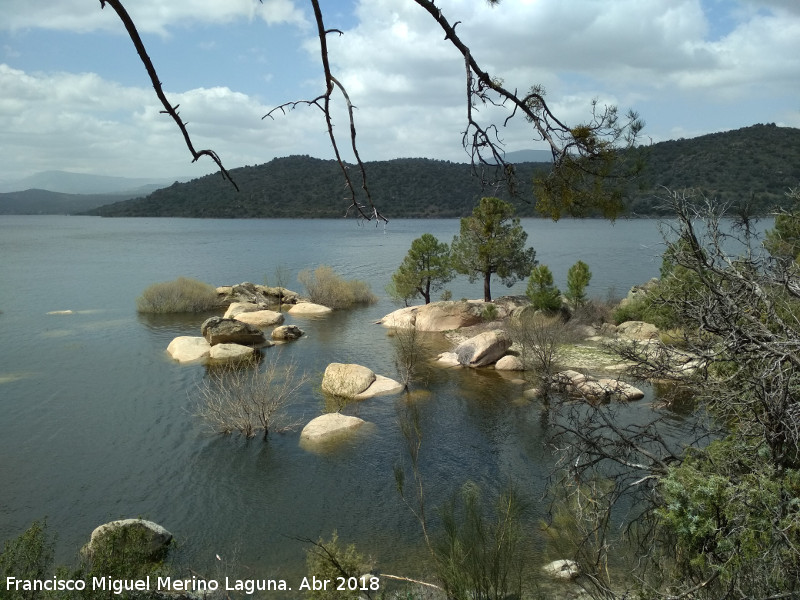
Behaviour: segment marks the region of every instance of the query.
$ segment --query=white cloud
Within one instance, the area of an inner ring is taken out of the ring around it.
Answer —
[[[303,11],[296,6],[293,0],[264,0],[262,4],[256,0],[172,0],[137,0],[126,4],[126,9],[132,17],[140,33],[153,33],[166,34],[169,28],[201,23],[221,24],[240,19],[252,20],[258,18],[271,25],[286,23],[301,25],[307,23]],[[13,30],[31,28],[50,29],[83,33],[101,30],[119,31],[121,26],[119,19],[111,6],[107,5],[101,10],[100,2],[83,0],[60,0],[56,2],[47,2],[32,0],[4,0],[0,5],[0,29]]]

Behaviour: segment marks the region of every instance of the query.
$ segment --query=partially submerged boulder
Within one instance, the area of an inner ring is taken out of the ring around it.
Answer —
[[[323,391],[342,397],[361,400],[377,396],[398,393],[403,390],[402,384],[390,378],[378,375],[368,368],[357,364],[330,363],[326,369],[323,377],[322,386]]]
[[[264,334],[261,330],[254,326],[235,319],[220,317],[216,316],[208,319],[201,325],[201,332],[203,336],[212,346],[221,343],[234,343],[246,345],[255,345],[262,344],[265,340]]]
[[[251,302],[232,302],[228,307],[224,314],[224,318],[234,318],[238,315],[248,312],[253,312],[263,310],[266,306]]]
[[[167,347],[167,351],[172,358],[182,363],[198,361],[209,357],[211,348],[210,344],[204,337],[186,336],[180,336],[173,339]]]
[[[364,392],[376,379],[375,373],[367,367],[355,364],[330,363],[324,373],[322,384],[323,391],[339,396],[350,398],[354,398],[357,394]]]
[[[304,427],[301,433],[301,442],[316,442],[339,436],[353,431],[365,423],[365,421],[357,417],[342,415],[338,413],[328,413],[315,418]]]
[[[332,312],[331,308],[322,305],[309,302],[299,302],[289,309],[288,313],[294,315],[315,316],[321,316]]]
[[[141,519],[124,519],[103,524],[96,528],[92,533],[89,541],[83,550],[89,555],[100,549],[106,543],[112,543],[118,548],[123,544],[130,554],[137,555],[152,561],[161,560],[166,554],[173,537],[171,533],[161,526],[153,522]]]
[[[402,392],[404,388],[402,384],[395,380],[381,375],[376,374],[375,379],[371,385],[365,390],[354,397],[357,400],[362,400],[377,396],[394,394]]]
[[[253,359],[255,355],[255,351],[253,347],[230,343],[223,343],[211,346],[209,358],[216,361],[236,362]]]
[[[284,341],[299,339],[305,332],[295,325],[283,325],[275,328],[272,332],[271,336],[273,340]]]
[[[460,365],[472,367],[480,367],[490,365],[503,356],[513,343],[507,333],[502,330],[492,330],[477,335],[461,343],[454,349]]]

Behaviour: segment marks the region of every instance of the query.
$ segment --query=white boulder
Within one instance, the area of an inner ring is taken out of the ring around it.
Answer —
[[[322,305],[309,302],[299,302],[289,309],[288,313],[294,315],[301,315],[312,316],[317,315],[321,316],[332,312],[331,308]]]
[[[323,440],[353,431],[365,423],[365,421],[357,417],[342,415],[338,413],[329,413],[320,416],[309,422],[303,429],[301,433],[301,441],[314,442]]]
[[[283,323],[284,319],[284,315],[280,312],[269,310],[259,310],[255,311],[244,312],[237,314],[234,319],[252,325],[259,328],[262,328]]]
[[[323,391],[342,397],[353,398],[357,395],[365,391],[376,379],[375,373],[367,367],[355,364],[330,363],[324,373],[322,384]]]
[[[575,578],[580,574],[580,570],[578,564],[572,560],[565,559],[553,561],[542,568],[545,574],[555,579],[564,580],[571,580]]]
[[[171,357],[179,362],[184,363],[192,362],[202,360],[209,357],[211,348],[210,344],[204,337],[180,336],[173,339],[167,347],[167,351]]]
[[[506,371],[524,371],[524,365],[522,361],[519,357],[512,355],[505,355],[495,362],[495,369]]]
[[[254,357],[255,352],[253,347],[246,346],[232,343],[222,343],[211,347],[209,356],[211,360],[220,361],[228,361],[232,362],[250,359]]]

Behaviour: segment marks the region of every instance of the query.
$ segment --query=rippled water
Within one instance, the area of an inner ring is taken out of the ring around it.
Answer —
[[[395,308],[382,291],[415,237],[427,231],[448,242],[458,230],[458,220],[392,221],[387,229],[357,226],[353,221],[124,219],[44,217],[0,217],[0,541],[18,535],[34,520],[47,516],[51,529],[58,533],[57,558],[67,562],[97,524],[120,517],[144,516],[169,528],[180,542],[180,554],[199,569],[210,566],[216,553],[264,576],[291,576],[303,568],[304,546],[291,538],[329,536],[332,529],[386,566],[407,567],[421,541],[419,527],[396,493],[393,468],[406,454],[397,421],[407,402],[404,396],[376,398],[343,409],[372,423],[346,442],[316,453],[300,448],[298,432],[273,435],[266,441],[211,435],[192,413],[198,385],[207,374],[201,365],[178,365],[164,353],[168,342],[177,335],[197,335],[203,317],[144,317],[135,313],[135,299],[149,284],[187,275],[217,285],[269,279],[280,266],[292,275],[287,287],[299,289],[295,274],[302,269],[327,263],[344,276],[366,279],[382,299],[375,305],[318,319],[289,318],[308,333],[297,342],[265,351],[283,361],[293,360],[312,377],[291,410],[305,422],[324,411],[325,399],[319,389],[322,371],[329,362],[358,362],[390,377],[396,375],[387,331],[373,322]],[[440,503],[469,479],[492,491],[514,481],[532,506],[531,523],[541,515],[540,496],[553,459],[545,443],[548,422],[537,403],[520,402],[522,388],[490,371],[430,370],[417,400],[423,431],[421,466],[430,506]],[[610,287],[622,296],[630,286],[657,275],[662,247],[654,221],[528,221],[523,221],[540,261],[549,265],[563,288],[567,268],[581,258],[595,274],[589,292],[603,298]],[[461,277],[450,285],[454,298],[480,296],[482,288]],[[524,293],[524,282],[509,290],[495,282],[493,294]],[[650,411],[645,402],[633,410]],[[430,342],[444,345],[435,334]]]

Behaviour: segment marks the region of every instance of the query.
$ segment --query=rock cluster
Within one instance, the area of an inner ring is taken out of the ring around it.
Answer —
[[[591,377],[573,370],[565,370],[553,376],[551,383],[556,391],[562,392],[575,397],[583,398],[592,402],[608,402],[612,400],[625,401],[639,400],[644,397],[644,393],[634,386],[615,379]]]

